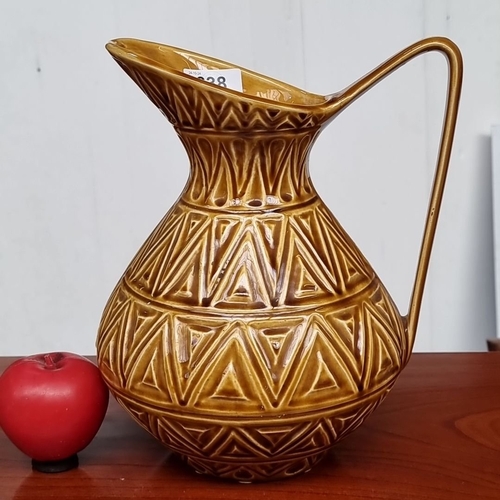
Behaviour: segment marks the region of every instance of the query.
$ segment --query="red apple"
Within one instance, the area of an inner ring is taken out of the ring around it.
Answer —
[[[0,378],[0,426],[12,442],[23,452],[37,462],[57,462],[71,457],[88,445],[96,434],[104,418],[107,408],[109,395],[108,390],[97,367],[86,358],[72,353],[58,352],[34,355],[17,360],[8,367]]]

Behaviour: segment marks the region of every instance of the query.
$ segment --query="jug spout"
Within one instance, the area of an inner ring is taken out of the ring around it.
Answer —
[[[183,49],[146,41],[130,39],[116,39],[105,45],[111,55],[178,130],[216,131],[220,133],[267,133],[319,129],[328,118],[328,97],[311,93],[236,65]],[[200,70],[218,70],[237,69],[241,74],[242,91],[206,82],[184,72],[191,69]]]

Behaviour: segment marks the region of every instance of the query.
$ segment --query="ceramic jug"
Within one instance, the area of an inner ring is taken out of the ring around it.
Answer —
[[[188,154],[191,174],[181,195],[137,253],[117,285],[104,310],[97,338],[98,365],[113,395],[140,425],[199,472],[244,482],[285,478],[310,470],[336,442],[358,427],[386,396],[411,355],[427,269],[450,156],[461,87],[462,67],[460,52],[454,43],[444,38],[430,38],[411,45],[344,90],[327,96],[316,95],[231,64],[183,49],[132,39],[118,39],[107,44],[108,51],[173,125]],[[408,314],[401,315],[378,276],[316,192],[309,175],[308,160],[311,147],[322,130],[351,103],[392,72],[416,56],[429,51],[443,52],[449,63],[448,98],[434,184]],[[241,91],[225,87],[225,81],[196,78],[184,70],[222,70],[241,69]]]

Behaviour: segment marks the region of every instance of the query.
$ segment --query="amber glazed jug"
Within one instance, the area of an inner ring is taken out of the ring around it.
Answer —
[[[199,472],[246,482],[285,478],[310,470],[336,442],[358,427],[383,400],[410,357],[452,144],[461,86],[462,66],[459,49],[446,38],[429,38],[410,46],[344,90],[328,96],[316,95],[222,61],[178,48],[131,39],[119,39],[107,44],[108,51],[173,125],[190,159],[190,176],[182,194],[137,253],[109,299],[102,317],[97,340],[98,364],[113,395],[139,424]],[[332,119],[384,77],[419,54],[435,50],[445,54],[450,67],[447,105],[434,185],[408,315],[402,316],[372,268],[318,195],[308,174],[308,156],[315,139]],[[231,89],[189,74],[183,70],[222,70],[230,68],[241,69],[242,91]]]

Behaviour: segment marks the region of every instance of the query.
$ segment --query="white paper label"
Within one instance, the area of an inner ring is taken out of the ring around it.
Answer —
[[[243,91],[242,84],[241,70],[236,68],[231,69],[209,70],[184,69],[184,73],[221,87],[227,88],[241,92]]]

